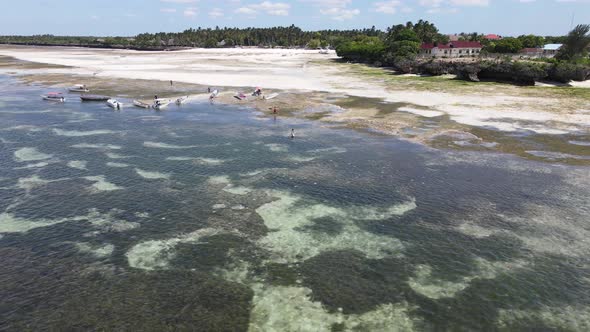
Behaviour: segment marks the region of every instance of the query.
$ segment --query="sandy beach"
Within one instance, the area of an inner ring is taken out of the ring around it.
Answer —
[[[451,77],[418,77],[414,75],[396,75],[388,70],[355,64],[339,63],[335,53],[321,54],[313,50],[275,49],[194,49],[171,52],[144,52],[128,50],[112,50],[54,47],[28,47],[0,46],[0,55],[40,64],[37,68],[3,67],[0,72],[30,76],[29,80],[42,83],[55,82],[56,78],[64,80],[63,86],[79,81],[96,80],[138,80],[170,82],[218,87],[223,91],[220,100],[226,103],[238,103],[232,96],[237,91],[249,92],[253,87],[260,86],[266,91],[275,89],[284,92],[272,104],[290,111],[302,111],[310,107],[322,107],[333,104],[334,98],[371,98],[376,100],[376,106],[355,105],[342,108],[340,112],[315,113],[313,117],[357,126],[361,125],[392,134],[400,134],[400,129],[412,123],[396,118],[376,116],[375,110],[379,103],[396,104],[396,110],[424,118],[448,117],[451,122],[459,125],[486,128],[507,132],[526,130],[540,134],[564,134],[588,131],[590,124],[590,89],[585,82],[577,83],[578,87],[551,87],[545,84],[535,87],[518,87],[506,84],[490,83],[472,83],[455,80]],[[264,111],[268,111],[268,103],[244,102]],[[422,141],[441,132],[432,132],[417,139]],[[67,81],[63,77],[76,77]]]

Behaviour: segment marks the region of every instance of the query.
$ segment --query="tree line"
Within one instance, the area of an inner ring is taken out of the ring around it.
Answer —
[[[427,21],[420,20],[416,23],[409,22],[404,25],[396,25],[384,31],[375,28],[343,30],[304,31],[293,25],[287,27],[255,28],[193,28],[177,33],[144,33],[130,37],[65,36],[45,35],[21,36],[0,36],[0,43],[7,44],[71,46],[117,48],[148,49],[158,50],[185,47],[201,47],[208,48],[245,46],[268,47],[304,47],[313,49],[318,48],[336,47],[344,43],[350,43],[349,47],[358,49],[359,45],[368,44],[370,58],[383,45],[379,42],[393,43],[395,38],[413,41],[431,43],[435,42],[444,43],[448,42],[448,36],[439,33],[435,25]],[[513,38],[506,38],[499,41],[488,41],[482,34],[474,33],[459,33],[460,40],[478,41],[482,42],[488,51],[503,53],[515,52],[525,47],[538,47],[546,43],[565,43],[566,36],[554,37],[545,37],[530,35]],[[400,33],[407,34],[406,28],[412,30],[417,36],[396,36]],[[410,44],[403,42],[407,51],[414,49]],[[340,49],[345,51],[346,47]]]
[[[287,27],[257,28],[222,28],[218,27],[212,28],[193,28],[177,33],[143,33],[133,37],[92,37],[42,35],[26,36],[0,36],[0,43],[10,44],[97,47],[118,48],[149,49],[158,50],[185,47],[197,47],[210,48],[243,46],[266,47],[290,47],[325,48],[358,36],[381,37],[384,33],[374,27],[367,29],[304,31],[298,27],[292,25]]]

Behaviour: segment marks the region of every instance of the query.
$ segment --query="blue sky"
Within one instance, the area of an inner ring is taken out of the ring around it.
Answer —
[[[295,25],[307,30],[360,28],[375,26],[382,29],[392,25],[422,18],[435,23],[443,33],[471,32],[492,33],[503,35],[515,35],[532,33],[544,35],[558,35],[568,33],[574,14],[574,24],[590,23],[590,0],[278,0],[274,1],[260,0],[3,0],[3,16],[0,22],[0,34],[16,34],[97,35],[116,35],[129,36],[144,32],[177,32],[188,28],[224,26],[246,27],[251,26],[259,27]]]

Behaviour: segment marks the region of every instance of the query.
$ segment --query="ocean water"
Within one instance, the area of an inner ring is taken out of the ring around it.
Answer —
[[[390,137],[322,126],[319,122],[261,116],[249,108],[195,103],[156,112],[128,106],[117,112],[100,103],[81,103],[71,94],[65,104],[44,103],[39,96],[46,88],[22,85],[4,76],[0,80],[0,318],[0,330],[90,330],[380,331],[543,330],[590,331],[590,167],[527,160],[516,156],[477,151],[437,150]],[[294,127],[296,139],[287,137]]]

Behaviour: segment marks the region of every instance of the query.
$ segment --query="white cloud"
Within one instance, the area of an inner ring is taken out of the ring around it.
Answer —
[[[217,18],[225,16],[224,15],[224,13],[222,9],[220,8],[214,8],[208,13],[209,17],[213,18]]]
[[[398,8],[401,4],[401,2],[397,0],[392,0],[388,1],[383,1],[375,2],[373,5],[376,12],[387,14],[394,14],[397,12]]]
[[[308,3],[315,7],[318,7],[321,14],[326,16],[330,16],[333,20],[344,20],[351,19],[360,14],[360,9],[351,9],[347,7],[352,3],[352,0],[299,0],[299,2]],[[389,2],[388,0],[383,2]]]
[[[236,13],[250,15],[256,15],[260,11],[265,13],[269,15],[278,16],[288,16],[291,5],[287,3],[279,2],[265,1],[257,4],[253,4],[243,7],[241,7],[235,10]]]
[[[332,19],[341,21],[342,20],[346,20],[351,19],[360,14],[360,10],[356,9],[335,8],[332,8],[328,9],[320,9],[320,12],[322,15],[331,16]]]
[[[461,6],[488,6],[490,1],[491,0],[450,0],[450,2],[452,5]]]
[[[426,11],[430,14],[435,14],[439,13],[444,14],[453,14],[458,12],[458,9],[456,8],[432,8]]]
[[[242,14],[253,15],[257,13],[256,11],[248,7],[241,7],[235,10],[235,12],[239,14]]]
[[[327,9],[336,8],[344,8],[348,6],[353,1],[349,0],[298,0],[301,2],[306,3],[310,3],[315,6],[320,7],[329,8]]]
[[[195,7],[189,7],[184,10],[183,15],[186,17],[195,17],[198,13],[198,9]]]
[[[200,0],[160,0],[161,2],[170,3],[185,4],[189,4],[198,2]]]
[[[437,8],[435,7],[440,7],[443,1],[444,0],[420,0],[419,3],[421,6],[428,7],[432,7]]]
[[[173,8],[162,8],[161,7],[160,12],[165,13],[175,13],[177,10]]]

